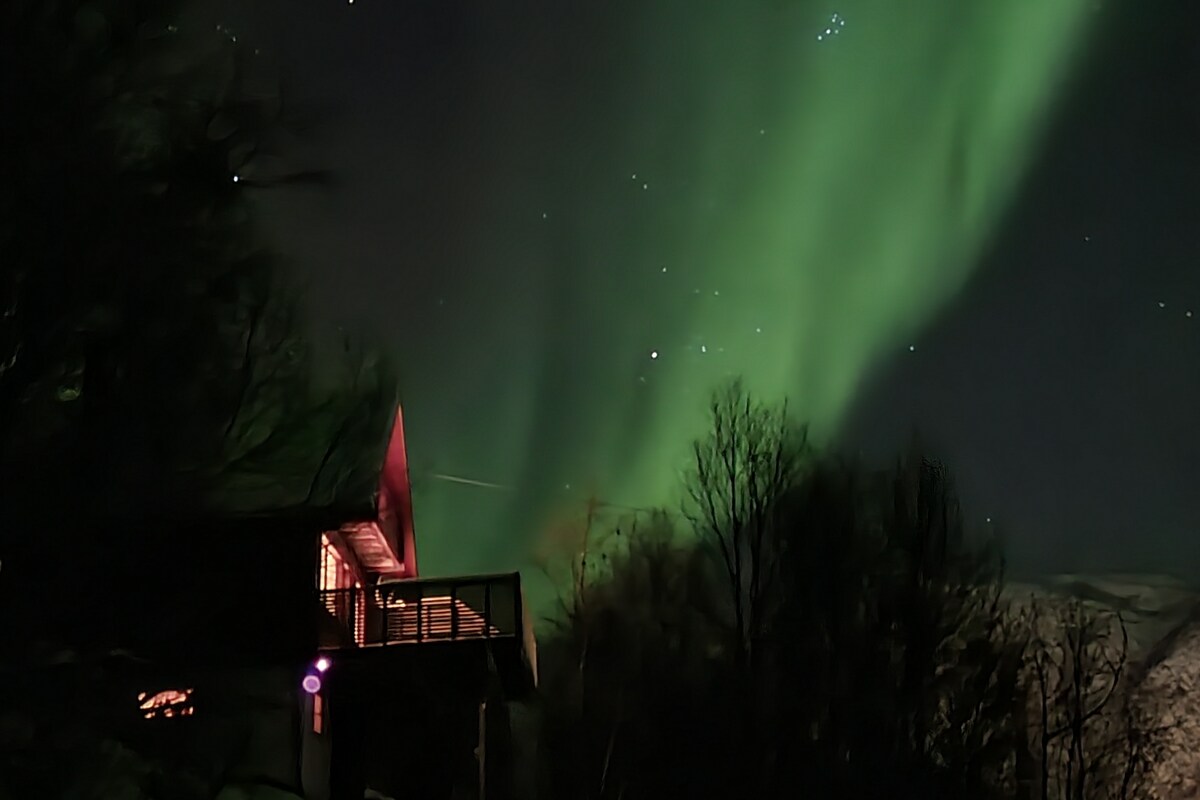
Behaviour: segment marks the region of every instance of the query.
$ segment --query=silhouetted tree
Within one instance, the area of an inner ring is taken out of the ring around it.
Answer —
[[[764,634],[775,573],[781,501],[797,480],[807,451],[806,431],[790,423],[785,405],[775,409],[754,398],[738,380],[714,392],[709,408],[709,431],[692,444],[692,461],[686,480],[685,513],[699,538],[713,548],[724,570],[732,616],[736,658],[745,663],[751,656],[755,640]]]
[[[298,316],[295,296],[257,232],[246,189],[324,177],[288,167],[279,157],[279,137],[287,128],[279,86],[266,59],[229,29],[211,24],[185,2],[131,0],[15,0],[0,4],[0,379],[0,606],[5,611],[6,663],[36,661],[34,638],[50,640],[45,651],[72,659],[81,674],[90,658],[52,619],[69,619],[78,631],[104,619],[112,589],[138,548],[117,525],[98,533],[100,516],[190,518],[218,492],[241,498],[280,484],[298,486],[299,501],[325,494],[347,467],[323,469],[329,448],[347,441],[368,416],[357,399],[314,390],[313,353]],[[19,747],[4,739],[5,779],[27,770],[18,796],[138,796],[173,796],[153,776],[154,768],[112,744],[112,720],[93,713],[92,699],[50,696],[30,713],[88,719],[88,725],[71,731],[73,749],[58,751],[58,726],[32,721],[51,733]],[[379,395],[395,391],[374,359],[351,352],[347,366],[359,389]],[[143,527],[148,534],[179,541],[178,554],[189,553],[181,531],[168,524]]]
[[[689,520],[697,532],[690,545],[674,543],[665,519],[632,535],[589,536],[587,581],[572,571],[556,634],[542,641],[543,721],[541,744],[553,797],[751,796],[1008,798],[1014,790],[1023,639],[1001,610],[1001,567],[995,552],[966,542],[952,485],[942,465],[918,456],[907,460],[893,473],[871,473],[835,459],[813,457],[779,412],[758,405],[735,384],[714,403],[714,436],[696,447],[697,466],[690,478]]]
[[[1039,771],[1029,794],[1044,800],[1133,800],[1150,796],[1147,782],[1154,749],[1153,733],[1131,708],[1128,630],[1122,615],[1072,599],[1034,601],[1025,614],[1032,632],[1026,679],[1030,700],[1035,762]]]
[[[296,397],[304,395],[307,355],[291,296],[282,295],[273,260],[256,236],[246,188],[296,179],[301,173],[276,167],[270,149],[283,125],[279,87],[267,62],[227,29],[203,24],[184,3],[131,0],[15,0],[0,11],[0,81],[6,109],[0,121],[0,309],[0,445],[5,511],[19,504],[41,509],[66,497],[109,509],[134,501],[143,506],[161,498],[164,509],[185,501],[227,445],[224,434],[235,432],[251,379],[262,376],[267,360],[274,379],[288,373]]]
[[[733,710],[721,685],[726,678],[727,638],[712,603],[713,576],[706,556],[677,540],[667,516],[658,516],[592,536],[589,558],[595,566],[583,584],[572,574],[551,634],[539,643],[541,688],[539,752],[544,766],[544,792],[551,797],[636,799],[669,796],[716,797],[728,758],[726,728],[721,724]],[[584,586],[585,602],[579,602],[579,586]]]
[[[891,475],[870,473],[828,458],[817,464],[790,496],[782,568],[784,596],[771,636],[779,664],[772,695],[781,698],[774,727],[785,731],[773,760],[784,784],[812,780],[833,795],[909,792],[928,797],[999,796],[1010,765],[1020,658],[999,608],[999,570],[995,559],[964,542],[956,502],[943,466],[916,456]]]
[[[973,540],[965,528],[954,485],[945,466],[914,451],[890,471],[871,471],[833,457],[812,455],[780,409],[766,409],[734,383],[715,396],[711,436],[695,445],[687,514],[694,536],[676,541],[668,517],[596,536],[591,512],[562,584],[566,589],[556,627],[540,648],[543,681],[539,746],[548,798],[760,797],[908,797],[938,800],[1133,800],[1141,795],[1154,742],[1127,703],[1125,637],[1119,621],[1077,605],[1053,613],[1013,603],[1004,592],[1003,559],[993,539]]]

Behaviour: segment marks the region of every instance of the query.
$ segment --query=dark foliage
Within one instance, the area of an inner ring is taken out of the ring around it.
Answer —
[[[1001,796],[1009,772],[1020,660],[999,612],[999,562],[987,552],[969,548],[964,542],[959,511],[944,467],[915,456],[891,474],[872,475],[836,461],[818,464],[787,499],[789,524],[783,558],[787,594],[771,635],[777,655],[770,693],[776,729],[792,728],[793,734],[779,741],[776,761],[789,784],[817,785],[835,796],[909,795],[927,797]]]
[[[1156,725],[1139,717],[1131,702],[1129,637],[1124,619],[1117,613],[1092,607],[1077,598],[1054,604],[1034,601],[1025,612],[1031,633],[1026,665],[1031,741],[1028,784],[1038,800],[1135,800],[1152,797],[1148,780],[1156,749]]]
[[[23,504],[42,510],[70,496],[73,506],[117,514],[158,502],[168,509],[190,502],[237,430],[251,385],[286,376],[294,388],[307,380],[305,348],[296,330],[292,298],[280,295],[274,263],[255,236],[246,192],[281,121],[279,90],[266,63],[228,31],[190,21],[182,4],[113,0],[15,0],[0,11],[0,79],[5,108],[0,125],[0,308],[0,439],[5,507]],[[287,412],[287,393],[275,399]]]
[[[695,448],[697,467],[689,479],[691,535],[677,538],[671,518],[664,514],[606,537],[585,533],[553,636],[543,640],[539,751],[546,797],[559,799],[691,797],[937,798],[954,799],[1135,797],[1144,762],[1140,733],[1091,709],[1110,702],[1104,688],[1119,682],[1124,661],[1111,653],[1112,632],[1095,613],[1080,611],[1061,642],[1042,634],[1048,618],[1032,615],[1003,597],[1002,562],[993,543],[969,539],[947,469],[916,453],[889,471],[870,471],[834,458],[815,457],[779,413],[754,404],[735,386],[713,402],[714,434]],[[1037,777],[1039,729],[1028,713],[1036,693],[1029,668],[1053,660],[1066,683],[1048,698],[1054,771],[1079,762],[1069,793]],[[1104,794],[1101,774],[1126,789]],[[787,464],[787,480],[776,480],[778,464]]]
[[[333,449],[364,438],[382,448],[395,388],[376,360],[345,345],[331,359],[349,368],[330,378],[337,391],[314,385],[314,352],[301,329],[295,293],[256,231],[250,190],[324,177],[287,167],[280,144],[290,126],[269,61],[239,37],[177,0],[16,0],[0,4],[0,362],[0,605],[7,638],[0,659],[7,675],[52,660],[78,672],[163,616],[193,632],[215,628],[219,605],[198,591],[186,602],[157,589],[181,586],[213,531],[204,521],[221,513],[260,511],[264,493],[323,504],[355,469],[329,456]],[[0,784],[18,797],[183,797],[189,784],[177,770],[169,774],[118,744],[116,720],[80,679],[77,694],[53,695],[0,722]],[[309,567],[297,572],[307,598]]]
[[[692,467],[686,477],[687,500],[684,512],[697,536],[714,552],[722,570],[732,614],[733,654],[741,665],[750,666],[756,641],[762,637],[771,611],[770,598],[778,588],[783,498],[796,481],[808,451],[805,430],[797,430],[789,423],[786,407],[775,409],[753,399],[738,380],[716,391],[709,408],[711,433],[692,444]]]
[[[719,774],[708,768],[727,759],[725,723],[734,712],[735,699],[726,694],[730,668],[728,630],[716,625],[711,593],[716,573],[703,555],[677,542],[668,519],[660,516],[592,543],[579,560],[594,564],[584,572],[577,566],[556,625],[557,634],[539,646],[542,686],[540,759],[545,768],[543,789],[552,797],[701,797],[718,788],[710,783]],[[738,788],[726,782],[728,792]]]

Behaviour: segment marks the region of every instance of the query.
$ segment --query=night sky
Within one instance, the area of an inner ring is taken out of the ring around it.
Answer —
[[[680,467],[714,384],[736,373],[766,399],[783,398],[820,442],[887,464],[916,430],[956,471],[973,524],[1002,531],[1016,569],[1200,570],[1200,43],[1196,2],[1101,4],[1088,0],[908,0],[685,2],[681,0],[551,1],[257,0],[230,5],[229,22],[280,66],[288,102],[319,112],[299,157],[335,171],[336,185],[318,192],[263,196],[269,232],[309,282],[322,316],[375,334],[401,365],[422,572],[492,571],[525,566],[552,530],[582,513],[589,493],[618,506],[676,505]]]

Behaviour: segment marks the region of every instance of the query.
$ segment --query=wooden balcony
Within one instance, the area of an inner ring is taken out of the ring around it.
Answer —
[[[528,675],[520,682],[536,685],[536,646],[524,604],[519,573],[436,579],[397,580],[368,587],[320,592],[320,603],[325,613],[326,629],[331,617],[335,624],[334,638],[326,637],[321,646],[325,650],[362,651],[380,647],[470,643],[488,644],[497,656],[512,663],[500,666],[508,673],[514,668]]]

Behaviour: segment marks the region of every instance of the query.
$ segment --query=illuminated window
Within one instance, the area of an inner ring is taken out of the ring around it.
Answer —
[[[145,719],[168,718],[190,716],[194,715],[194,708],[191,700],[194,689],[189,688],[180,690],[173,689],[160,691],[152,695],[146,692],[139,693],[137,697],[140,709]]]
[[[312,695],[312,723],[314,733],[319,734],[323,733],[324,725],[324,720],[323,699],[321,693]]]
[[[355,577],[353,570],[327,536],[323,534],[321,540],[321,553],[317,576],[318,589],[323,593],[323,601],[327,610],[350,630],[356,643],[361,646],[365,643],[365,627],[366,599],[361,584]]]
[[[354,639],[357,645],[361,646],[365,645],[366,594],[363,590],[362,585],[355,581],[355,610],[353,630]]]
[[[325,534],[321,537],[321,558],[318,573],[318,588],[323,591],[346,590],[351,588],[356,584],[353,571],[342,555]]]

